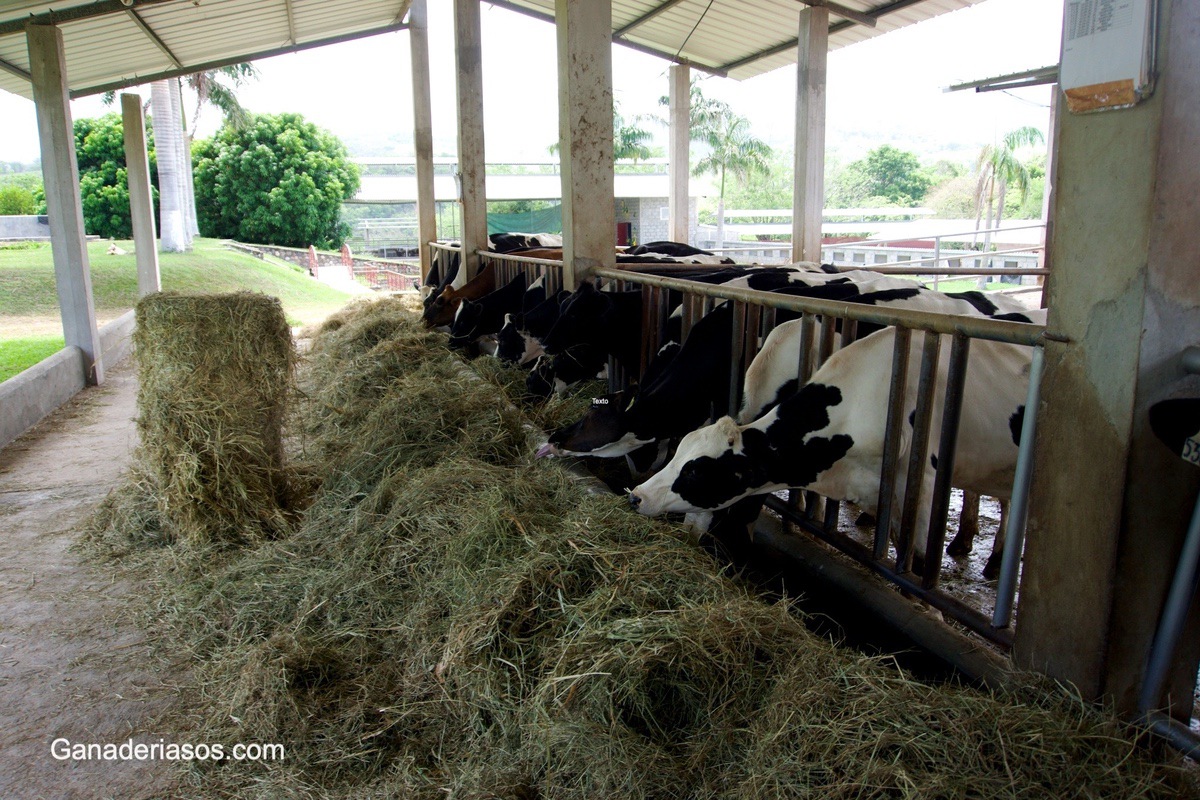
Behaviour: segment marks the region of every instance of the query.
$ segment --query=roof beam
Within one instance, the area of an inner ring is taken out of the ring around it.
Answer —
[[[830,0],[798,0],[804,4],[813,7],[820,7],[827,8],[830,13],[872,28],[876,27],[876,18],[866,13],[857,11]]]
[[[381,34],[407,29],[407,23],[398,23],[368,30],[310,41],[302,44],[292,45],[251,53],[241,54],[223,59],[195,64],[189,64],[181,68],[136,76],[123,80],[79,89],[71,92],[71,99],[122,89],[128,87],[181,76],[188,74],[218,69],[235,64],[342,43]]]
[[[0,70],[27,81],[31,81],[31,73],[5,60],[0,59]]]
[[[289,40],[290,44],[295,45],[297,41],[294,11],[293,0],[284,0],[287,19]]]
[[[720,65],[717,69],[725,73],[762,59],[770,57],[798,46],[798,38],[793,38],[773,46],[728,63]],[[864,14],[875,21],[888,14],[925,2],[925,0],[893,0],[893,2],[874,8]],[[830,36],[859,23],[848,18],[829,26],[829,32]],[[800,0],[810,5],[828,5],[821,1],[809,3],[805,0]],[[831,13],[842,14],[830,8]]]
[[[705,64],[679,57],[675,54],[657,49],[646,45],[619,38],[614,34],[612,39],[614,43],[633,50],[661,58],[673,63],[685,64],[696,70],[719,77],[727,77],[727,71],[723,68]],[[550,14],[521,6],[507,0],[485,0],[491,5],[540,20],[551,24],[555,24],[555,17]]]
[[[169,58],[176,68],[182,68],[183,64],[175,55],[162,39],[145,21],[134,9],[130,8],[125,11],[126,13],[163,53]]]
[[[664,2],[645,13],[613,32],[614,39],[623,36],[631,30],[645,23],[659,15],[684,1],[685,0],[664,0]]]
[[[949,92],[967,90],[972,89],[977,92],[995,91],[1054,83],[1058,81],[1059,65],[1054,65],[956,84],[947,87],[942,91]]]
[[[98,17],[122,13],[132,9],[172,2],[177,0],[99,0],[99,2],[65,8],[57,11],[50,11],[43,14],[29,15],[0,22],[0,36],[20,33],[24,34],[27,24],[56,25]]]

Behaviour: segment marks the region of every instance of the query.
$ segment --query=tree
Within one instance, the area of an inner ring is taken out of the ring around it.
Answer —
[[[650,158],[652,154],[651,149],[647,143],[652,139],[652,134],[639,126],[640,120],[636,117],[627,123],[614,104],[613,128],[614,132],[614,160],[629,159],[636,161],[640,159]]]
[[[151,83],[151,103],[153,120],[159,135],[156,145],[159,167],[160,196],[159,211],[159,224],[160,250],[167,252],[184,252],[190,243],[190,232],[185,220],[184,194],[186,185],[184,181],[182,157],[185,146],[182,121],[178,106],[173,100],[172,80],[162,80]]]
[[[183,77],[183,81],[196,94],[196,105],[192,120],[192,126],[188,133],[188,137],[194,137],[201,112],[206,105],[216,108],[222,112],[225,122],[235,127],[243,127],[249,120],[250,112],[242,105],[236,94],[236,89],[259,77],[259,71],[250,63],[240,63],[216,69],[190,74]]]
[[[107,238],[130,238],[132,234],[128,186],[121,117],[115,113],[98,118],[84,118],[76,120],[73,127],[80,180],[80,187],[85,229],[87,233]],[[157,180],[157,156],[151,149],[150,158],[152,189]]]
[[[713,118],[706,123],[705,142],[711,151],[698,161],[693,170],[693,175],[714,174],[718,179],[717,237],[718,248],[724,241],[724,207],[727,176],[731,174],[744,179],[752,173],[768,173],[772,150],[768,145],[750,134],[748,119],[735,114],[726,106],[721,118]]]
[[[981,216],[986,230],[983,247],[985,252],[991,249],[991,230],[998,227],[1003,217],[1008,184],[1015,184],[1023,198],[1030,188],[1030,169],[1016,156],[1016,151],[1024,147],[1033,146],[1043,143],[1044,139],[1040,130],[1029,125],[1006,133],[999,145],[987,145],[982,148],[976,163],[978,177],[975,195],[976,217],[976,230],[980,229]],[[979,276],[980,289],[986,287],[986,276]]]
[[[640,127],[640,117],[635,117],[627,123],[619,111],[618,105],[614,103],[613,110],[613,160],[630,159],[636,160],[652,157],[652,151],[647,143],[651,140],[652,136],[648,131]],[[560,142],[555,142],[548,147],[548,151],[552,154],[557,154],[560,150]]]
[[[248,62],[185,75],[183,80],[195,94],[196,104],[191,130],[187,130],[179,79],[169,79],[151,84],[151,114],[159,118],[160,137],[172,136],[170,142],[163,141],[164,151],[171,155],[171,163],[164,166],[165,178],[161,188],[164,203],[169,212],[165,220],[168,230],[159,229],[163,244],[162,249],[176,252],[184,250],[198,232],[191,150],[191,139],[194,135],[200,114],[206,103],[221,110],[227,123],[240,127],[248,117],[248,112],[236,97],[235,89],[258,77],[258,70]],[[102,95],[104,104],[110,105],[115,101],[116,93],[110,90]]]
[[[13,215],[31,215],[35,213],[37,206],[33,193],[24,187],[13,185],[0,187],[0,216]]]
[[[359,187],[359,169],[348,160],[346,149],[335,136],[304,120],[300,114],[252,114],[246,126],[240,129],[227,124],[211,139],[198,141],[194,149],[199,220],[202,235],[287,246],[340,247],[348,234],[348,228],[339,218],[341,203],[355,194]]]

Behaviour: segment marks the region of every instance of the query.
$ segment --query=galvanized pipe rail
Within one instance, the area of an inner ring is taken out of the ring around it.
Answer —
[[[498,285],[503,285],[514,279],[519,272],[524,271],[532,282],[538,276],[544,278],[547,296],[558,292],[562,287],[562,268],[563,264],[562,260],[536,258],[507,253],[498,253],[483,249],[475,251],[485,263],[491,262],[497,271]]]
[[[896,327],[896,332],[875,537],[872,549],[836,533],[837,506],[830,500],[823,521],[799,514],[792,505],[773,497],[766,504],[787,519],[830,543],[907,591],[1006,649],[1012,645],[1011,621],[1031,475],[1031,457],[1044,341],[1066,340],[1037,325],[902,309],[885,309],[844,302],[782,295],[615,270],[598,270],[595,276],[641,285],[646,297],[643,325],[647,354],[656,348],[666,290],[680,291],[685,296],[685,320],[694,313],[696,299],[703,296],[705,305],[721,299],[733,303],[731,382],[727,411],[735,415],[741,395],[740,378],[757,351],[758,341],[774,323],[775,312],[783,310],[801,314],[800,376],[803,383],[834,349],[835,318],[843,319],[842,344],[851,341],[850,325],[865,322]],[[972,337],[1035,347],[1023,434],[1008,524],[1008,537],[995,612],[992,619],[938,589],[954,455],[964,391],[969,350]],[[919,579],[912,572],[915,532],[924,466],[928,457],[937,370],[942,335],[951,337],[938,451],[942,467],[938,470],[929,502],[931,510],[925,550],[925,574]],[[912,330],[923,331],[912,447],[909,451],[905,497],[898,502],[895,496]],[[891,516],[900,501],[902,538],[894,565],[886,563]],[[814,330],[816,317],[821,317],[821,332]]]
[[[594,275],[601,278],[630,281],[685,293],[746,303],[782,310],[849,319],[883,325],[925,330],[940,334],[959,335],[1021,345],[1037,346],[1046,341],[1069,341],[1065,337],[1046,331],[1044,326],[980,317],[963,317],[909,309],[887,309],[823,299],[781,295],[737,287],[703,284],[688,280],[606,268],[595,270]]]

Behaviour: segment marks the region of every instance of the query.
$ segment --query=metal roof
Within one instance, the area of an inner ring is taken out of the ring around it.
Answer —
[[[743,80],[795,63],[800,10],[807,5],[830,5],[829,47],[831,51],[928,19],[977,4],[983,0],[839,0],[835,3],[824,0],[612,0],[614,41],[715,74]],[[552,21],[555,0],[488,0],[494,5]],[[839,14],[835,6],[840,6],[857,19]]]
[[[74,0],[52,3],[23,0],[0,0],[0,88],[30,98],[29,64],[24,28],[29,21],[54,22],[62,27],[71,95],[79,96],[403,28],[410,0]],[[614,42],[715,73],[742,80],[795,62],[800,0],[612,0]],[[983,0],[842,0],[831,4],[829,48],[833,50],[973,4]],[[552,22],[555,0],[488,0],[493,4]]]
[[[0,88],[28,98],[32,95],[25,27],[30,21],[58,24],[63,34],[67,73],[72,96],[80,96],[150,81],[403,28],[411,0],[97,0],[51,3],[22,0],[0,0]]]

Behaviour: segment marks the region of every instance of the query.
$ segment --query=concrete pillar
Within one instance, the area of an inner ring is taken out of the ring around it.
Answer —
[[[564,288],[574,289],[589,277],[594,268],[614,267],[616,226],[614,199],[613,142],[613,103],[611,49],[611,0],[556,0],[555,12],[558,49],[559,125],[563,209]]]
[[[418,240],[420,248],[420,272],[423,285],[430,269],[430,253],[426,244],[437,239],[434,175],[430,75],[426,0],[412,0],[409,15],[409,28],[413,100],[414,144],[417,185],[417,200]]]
[[[36,105],[43,174],[57,291],[66,346],[77,346],[82,351],[86,385],[100,385],[104,377],[100,343],[94,307],[79,185],[79,179],[65,65],[65,56],[61,31],[55,26],[28,25],[27,38],[33,96]]]
[[[462,265],[453,285],[460,286],[477,273],[480,261],[475,251],[488,248],[486,205],[482,58],[481,53],[481,32],[479,0],[454,0],[458,115],[458,164],[461,192],[462,220]]]
[[[691,244],[689,237],[689,188],[690,166],[690,67],[686,64],[672,64],[669,69],[669,178],[669,238],[673,241]]]
[[[120,97],[123,120],[124,145],[133,235],[138,275],[138,296],[142,297],[161,290],[160,272],[157,251],[157,235],[155,227],[142,100],[138,94],[122,93]]]
[[[808,7],[801,9],[799,22],[794,156],[795,160],[792,244],[792,261],[821,261],[821,226],[823,213],[827,67],[829,12],[825,7]]]
[[[1155,94],[1133,108],[1079,115],[1061,111],[1056,161],[1049,328],[1070,338],[1068,344],[1048,343],[1035,457],[1035,481],[1014,651],[1015,661],[1076,684],[1085,697],[1110,696],[1122,710],[1132,710],[1150,641],[1200,481],[1197,471],[1166,451],[1148,430],[1146,411],[1153,402],[1177,394],[1200,395],[1200,380],[1183,377],[1178,352],[1200,338],[1200,283],[1194,278],[1200,247],[1192,229],[1199,210],[1200,165],[1193,156],[1200,146],[1200,7],[1193,3],[1163,2],[1159,30],[1159,77]],[[1186,653],[1173,677],[1175,711],[1187,714],[1200,639],[1193,626]]]

